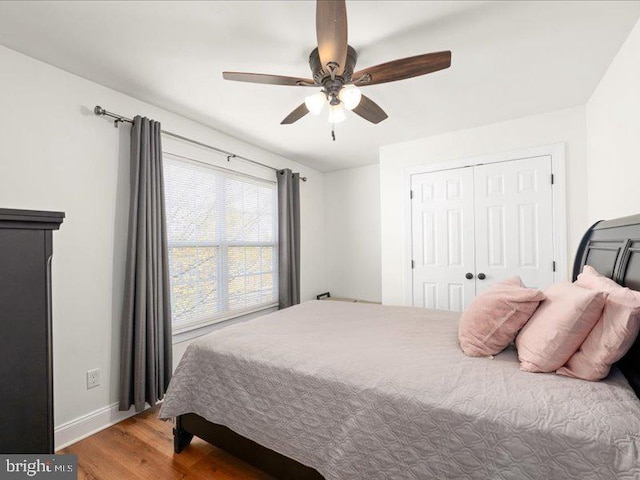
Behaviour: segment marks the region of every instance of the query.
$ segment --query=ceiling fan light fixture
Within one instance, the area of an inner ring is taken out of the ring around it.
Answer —
[[[362,95],[359,88],[354,85],[350,84],[345,86],[339,91],[338,97],[344,105],[345,109],[352,110],[359,105]]]
[[[324,92],[321,91],[306,97],[304,103],[307,108],[311,114],[316,115],[320,114],[327,100],[326,96]]]
[[[346,116],[344,106],[342,102],[335,105],[330,105],[329,108],[328,123],[334,124],[342,122],[346,120]]]

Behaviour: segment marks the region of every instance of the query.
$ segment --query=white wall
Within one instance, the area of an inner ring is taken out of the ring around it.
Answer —
[[[379,165],[368,166],[335,171],[325,174],[325,213],[327,280],[332,296],[348,297],[374,301],[381,301],[380,242],[380,198]]]
[[[640,21],[634,28],[616,56],[586,106],[587,140],[588,158],[589,218],[592,222],[640,213],[640,25]]]
[[[405,255],[404,199],[402,195],[402,181],[404,170],[408,167],[509,151],[562,142],[566,142],[568,230],[569,261],[571,261],[583,232],[588,225],[587,213],[586,134],[584,106],[516,119],[471,129],[463,130],[382,147],[380,152],[382,299],[384,304],[404,304],[406,300],[406,291],[411,285],[405,285],[404,268],[409,260]]]
[[[302,215],[302,296],[305,301],[328,289],[325,279],[325,250],[323,218],[324,174],[247,144],[191,121],[7,49],[0,46],[0,176],[0,207],[66,211],[66,218],[59,232],[54,232],[53,289],[55,404],[55,424],[59,425],[117,402],[120,321],[125,258],[129,178],[129,127],[125,125],[117,129],[106,119],[94,116],[92,109],[96,104],[129,117],[140,114],[162,121],[164,128],[232,151],[280,168],[289,166],[307,176],[310,181],[301,184]],[[163,147],[177,153],[199,156],[215,163],[226,164],[225,158],[187,144],[166,140]],[[102,385],[90,390],[85,389],[85,372],[100,367]],[[243,171],[265,174],[264,169],[256,169],[236,160],[232,165]],[[175,349],[179,355],[184,349],[182,344]]]

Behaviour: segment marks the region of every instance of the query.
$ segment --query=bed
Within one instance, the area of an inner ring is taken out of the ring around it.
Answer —
[[[164,418],[177,417],[174,432],[175,451],[180,452],[195,434],[281,479],[593,479],[640,479],[640,341],[635,345],[604,382],[588,382],[553,374],[536,374],[519,371],[516,353],[511,348],[492,358],[466,358],[457,344],[457,313],[413,308],[324,301],[312,301],[211,333],[190,346],[178,366],[159,415]],[[586,263],[622,284],[640,289],[640,215],[596,224],[585,234],[576,257],[574,277]]]

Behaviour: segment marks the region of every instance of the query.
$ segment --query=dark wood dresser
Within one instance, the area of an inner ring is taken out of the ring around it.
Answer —
[[[54,453],[51,294],[52,230],[59,229],[65,213],[53,212],[0,209],[0,453]]]

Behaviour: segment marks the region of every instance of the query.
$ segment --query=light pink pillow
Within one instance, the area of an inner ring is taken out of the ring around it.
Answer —
[[[507,347],[514,339],[517,333],[529,319],[540,303],[545,297],[541,291],[534,289],[524,288],[519,277],[512,278],[495,284],[476,297],[462,315],[459,324],[459,339],[462,350],[467,356],[491,356],[499,353]]]
[[[598,273],[591,267],[586,265],[575,283],[582,287],[604,292],[608,294],[603,313],[601,317],[578,350],[563,367],[558,370],[558,374],[594,381],[601,380],[607,376],[613,364],[622,358],[632,346],[640,329],[640,293],[621,286],[612,280]]]
[[[516,342],[521,370],[533,372],[552,372],[563,366],[578,349],[601,316],[607,295],[602,292],[583,288],[568,282],[563,282],[552,285],[543,292],[546,297],[530,320],[523,328],[517,337]]]

